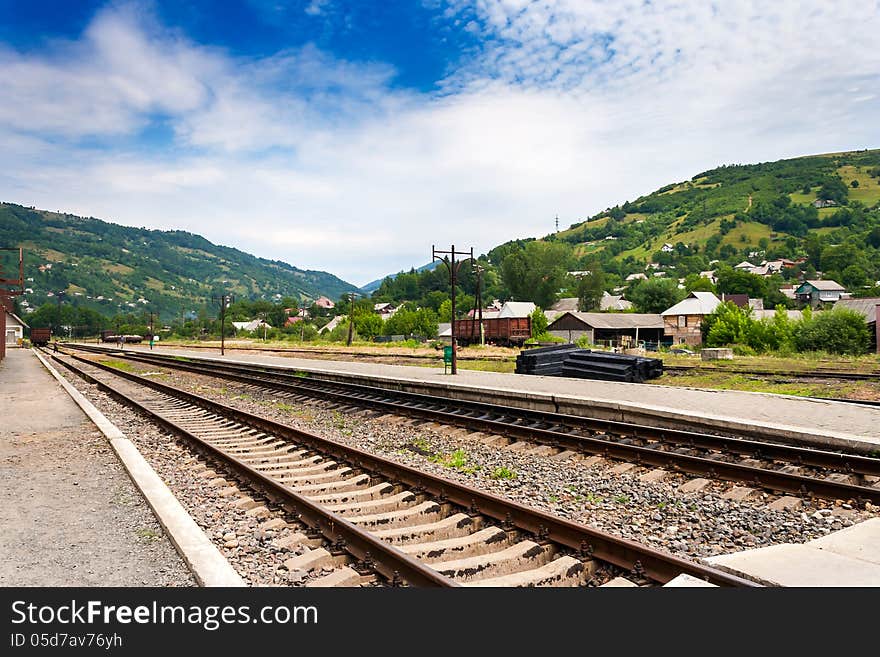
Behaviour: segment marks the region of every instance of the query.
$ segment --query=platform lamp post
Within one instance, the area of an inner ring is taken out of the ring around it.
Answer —
[[[453,244],[450,251],[438,251],[432,244],[432,262],[438,260],[444,263],[447,267],[449,271],[451,290],[451,375],[457,375],[457,345],[456,324],[455,320],[456,316],[456,285],[458,273],[463,261],[456,262],[456,256],[468,256],[473,264],[473,247],[469,252],[457,251]]]
[[[223,294],[221,295],[212,295],[212,302],[220,304],[221,341],[221,355],[225,355],[225,316],[226,310],[229,304],[234,303],[234,296],[230,294]]]

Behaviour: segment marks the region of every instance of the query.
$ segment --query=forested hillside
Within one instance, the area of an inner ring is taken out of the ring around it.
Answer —
[[[286,263],[258,258],[234,248],[216,245],[198,235],[180,231],[163,231],[121,226],[96,219],[55,213],[2,202],[0,206],[0,245],[24,247],[28,294],[22,298],[32,309],[56,298],[63,291],[65,302],[96,310],[108,316],[140,310],[153,310],[167,321],[201,310],[214,294],[226,292],[243,299],[315,298],[322,295],[335,299],[356,287],[326,272],[301,270]]]
[[[880,150],[812,156],[759,164],[723,166],[696,174],[689,180],[669,184],[652,193],[607,210],[542,239],[519,239],[502,244],[479,258],[484,271],[483,298],[530,300],[545,308],[561,296],[581,296],[585,306],[595,307],[603,290],[624,292],[641,311],[656,312],[672,304],[690,290],[699,289],[764,297],[767,307],[795,304],[779,293],[780,285],[818,276],[837,280],[856,296],[877,295],[880,276]],[[409,300],[437,309],[449,294],[445,267],[432,272],[410,272],[385,281],[373,295],[379,300],[396,301]],[[797,265],[772,276],[764,277],[733,270],[744,259],[756,264],[782,258],[797,261]],[[466,266],[462,273],[463,309],[472,305],[477,283]],[[632,274],[644,274],[650,281],[634,282],[625,279]],[[706,271],[716,272],[717,285],[699,275]]]

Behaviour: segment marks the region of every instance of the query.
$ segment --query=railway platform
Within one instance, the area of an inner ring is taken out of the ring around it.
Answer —
[[[880,451],[880,408],[784,395],[702,389],[462,370],[455,376],[445,374],[439,356],[438,367],[425,367],[310,359],[266,355],[230,350],[223,357],[200,350],[164,347],[154,352],[230,362],[263,364],[300,370],[322,378],[377,385],[419,393],[580,415],[590,414],[601,419],[648,424],[674,429],[694,429],[743,437],[759,438],[832,449],[844,448],[863,453]],[[126,349],[146,349],[133,346]]]
[[[44,367],[31,349],[11,349],[0,365],[0,527],[0,586],[192,586],[196,582],[102,432]]]
[[[708,564],[735,575],[755,581],[766,586],[802,587],[807,586],[880,586],[880,519],[874,518],[802,544],[781,544],[708,558],[703,560]]]

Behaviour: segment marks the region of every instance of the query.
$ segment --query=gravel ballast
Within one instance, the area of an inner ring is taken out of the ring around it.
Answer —
[[[781,543],[802,543],[878,515],[877,506],[859,510],[821,500],[803,499],[800,508],[783,511],[768,509],[768,503],[778,497],[758,491],[755,497],[738,502],[721,497],[734,486],[728,482],[714,482],[699,492],[684,492],[680,489],[691,477],[670,473],[659,483],[639,480],[648,471],[637,467],[620,474],[611,471],[622,462],[578,457],[566,460],[520,452],[521,445],[503,447],[486,445],[464,431],[400,418],[340,413],[319,402],[301,404],[254,386],[188,373],[132,364],[133,369],[151,373],[164,382],[247,411],[440,475],[585,524],[692,559]],[[213,519],[203,511],[201,522]]]

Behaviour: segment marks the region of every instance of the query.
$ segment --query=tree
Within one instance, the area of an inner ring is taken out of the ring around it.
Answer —
[[[730,267],[720,267],[716,273],[716,285],[718,292],[728,294],[747,294],[753,298],[763,298],[766,293],[766,282],[762,277],[746,272],[734,269]]]
[[[437,314],[428,309],[411,310],[407,308],[401,308],[385,322],[384,331],[385,335],[403,335],[408,336],[413,335],[425,337],[436,337],[438,330]]]
[[[368,340],[382,333],[383,326],[384,322],[380,316],[373,312],[357,312],[353,318],[355,331],[357,331],[358,335]]]
[[[439,322],[452,322],[452,305],[450,299],[445,299],[439,306],[437,311]]]
[[[529,242],[524,249],[505,258],[502,264],[502,278],[515,299],[531,301],[542,307],[550,307],[556,300],[559,290],[564,286],[572,251],[571,247],[563,243]]]
[[[578,306],[579,311],[586,312],[598,308],[600,304],[604,291],[605,281],[605,275],[598,260],[594,258],[589,261],[586,265],[589,274],[581,275],[578,280],[576,290],[577,290]]]
[[[700,276],[697,274],[689,274],[685,279],[685,288],[688,293],[695,291],[705,291],[715,293],[716,291],[716,286],[708,278]]]
[[[537,308],[530,314],[531,322],[531,337],[536,338],[545,333],[548,325],[548,321],[544,313],[541,308]]]
[[[863,287],[869,283],[868,278],[863,268],[856,264],[851,264],[842,271],[841,276],[840,283],[844,285],[847,289],[851,289]]]
[[[848,196],[848,191],[846,186],[838,175],[833,175],[824,180],[817,197],[826,200],[832,200],[841,205],[846,205]]]
[[[677,287],[677,281],[671,279],[651,278],[640,282],[629,290],[627,294],[628,299],[632,302],[638,312],[647,313],[660,313],[684,298],[685,292]]]
[[[850,186],[854,189],[859,187],[859,181],[854,179],[850,184]]]

